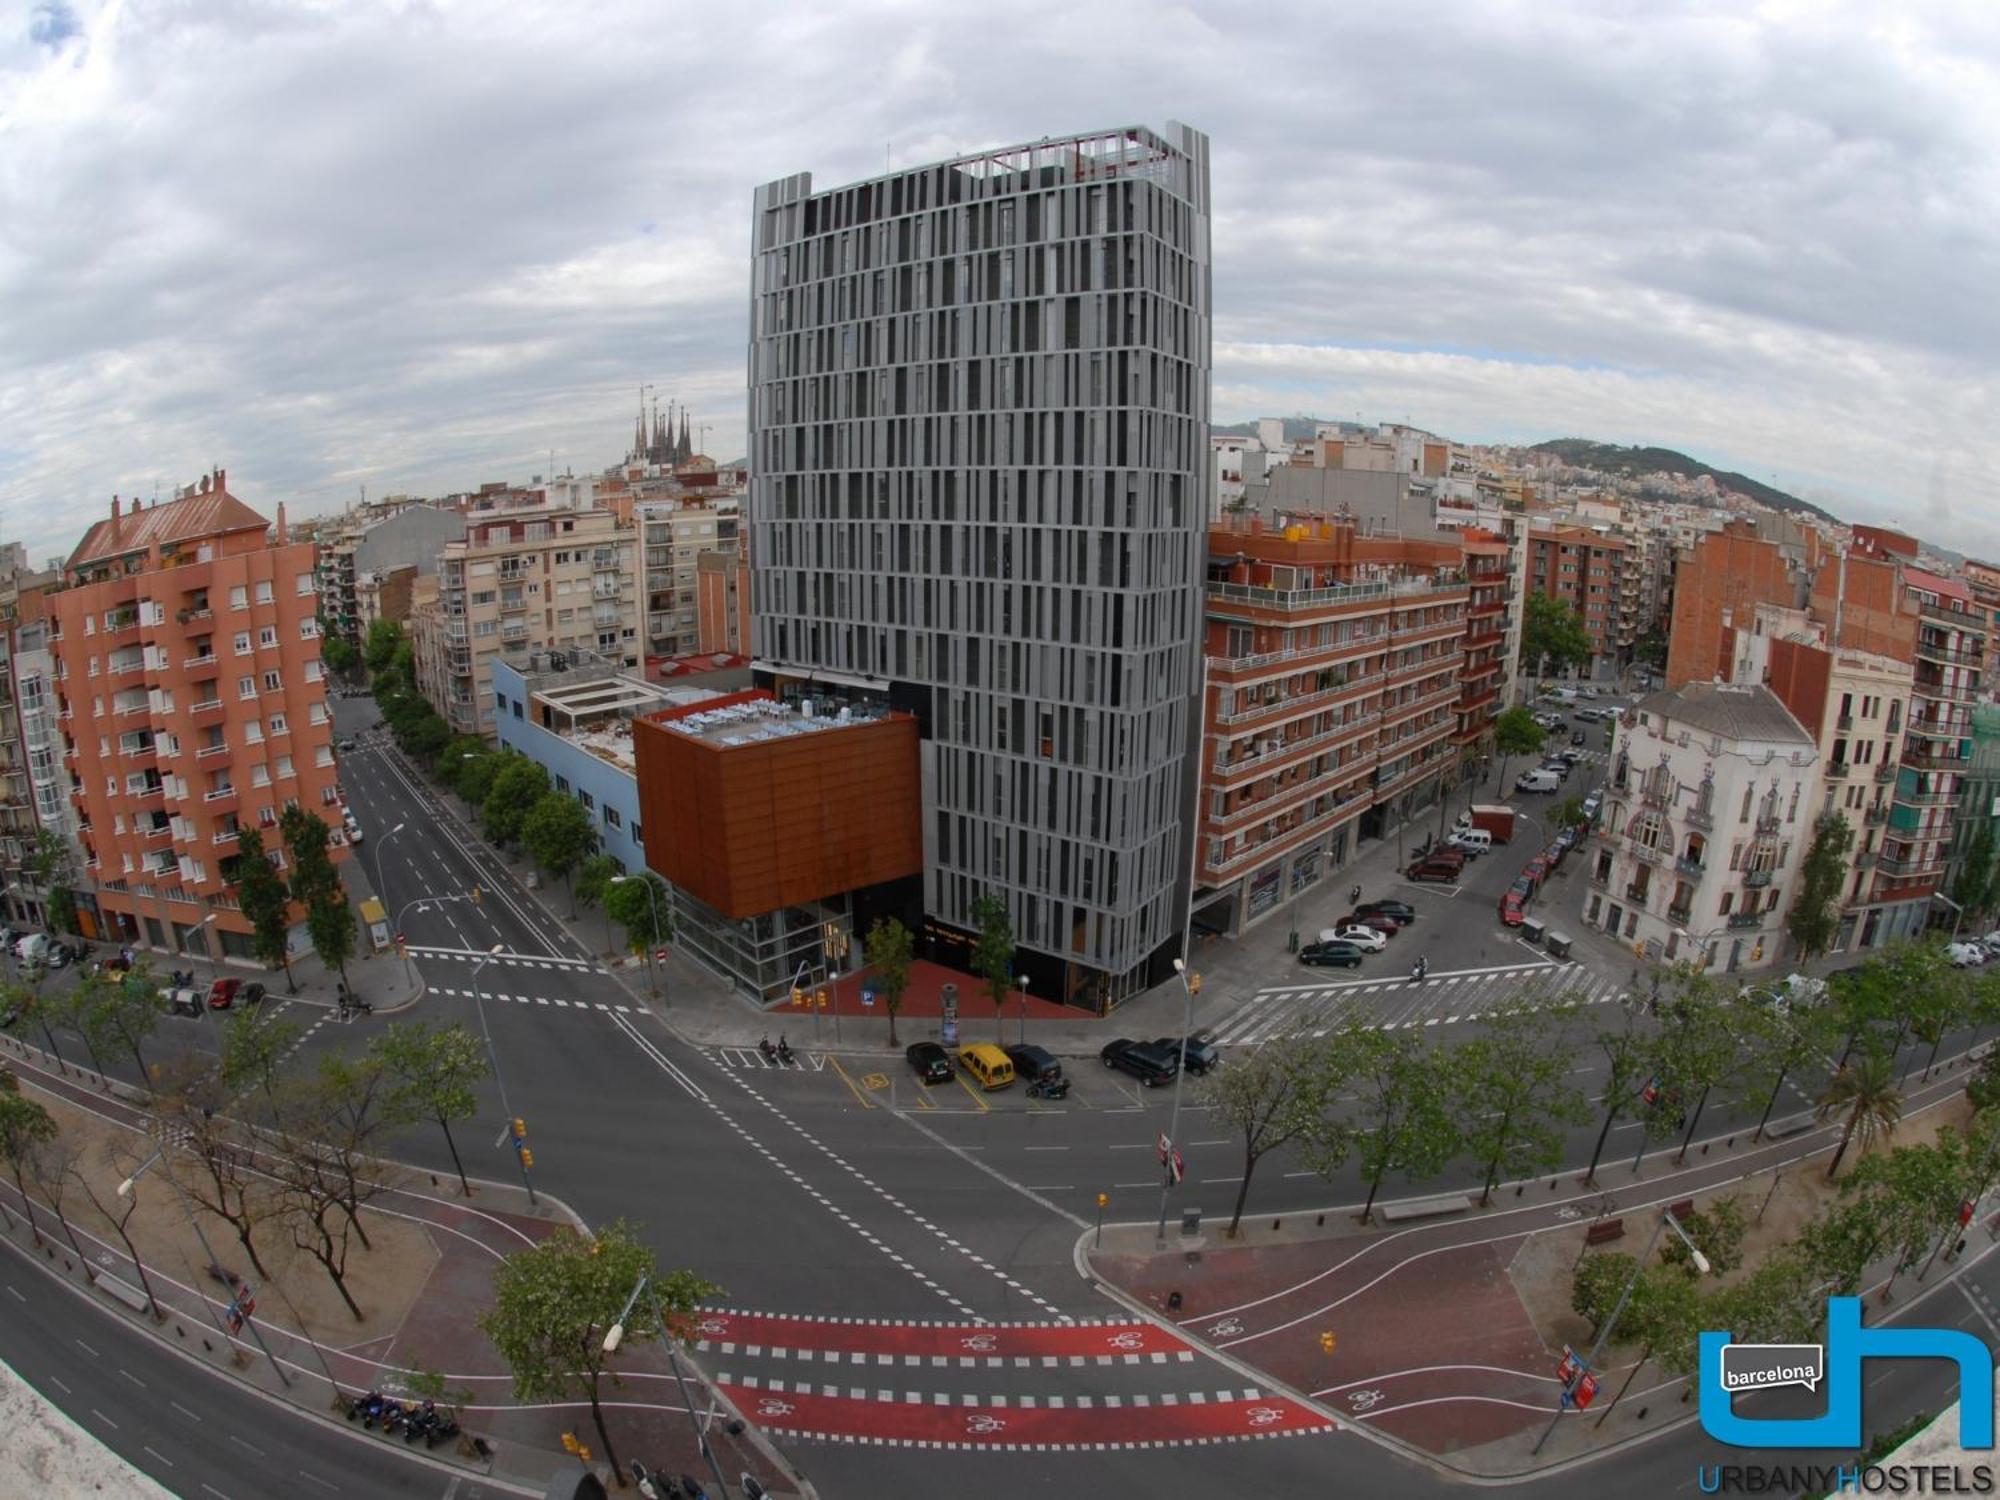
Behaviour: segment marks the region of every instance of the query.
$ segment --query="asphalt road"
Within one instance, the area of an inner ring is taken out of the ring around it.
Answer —
[[[427,1497],[451,1495],[460,1500],[527,1493],[428,1464],[401,1444],[350,1431],[344,1423],[312,1419],[148,1338],[134,1335],[119,1317],[77,1289],[43,1275],[10,1237],[0,1257],[0,1352],[25,1380],[123,1458],[187,1500],[260,1500],[270,1496]]]
[[[882,1094],[835,1066],[778,1074],[677,1040],[518,887],[505,862],[440,818],[426,788],[387,751],[365,747],[344,757],[343,781],[370,834],[361,856],[416,951],[430,990],[418,1014],[488,1028],[502,1068],[462,1136],[471,1171],[510,1174],[511,1155],[491,1142],[508,1113],[529,1119],[538,1182],[595,1223],[623,1215],[644,1226],[666,1263],[690,1266],[723,1285],[728,1306],[904,1324],[1117,1316],[1076,1277],[1069,1254],[1100,1189],[1112,1192],[1115,1218],[1149,1218],[1159,1202],[1151,1146],[1167,1115],[1164,1094],[1124,1096],[1101,1077],[1080,1078],[1078,1107],[1033,1112],[971,1100],[930,1110],[869,1108]],[[1309,1493],[1336,1475],[1347,1493],[1443,1493],[1449,1482],[1353,1434],[1097,1453],[946,1452],[800,1442],[789,1451],[826,1496],[930,1497],[944,1484],[965,1496]],[[281,1413],[223,1381],[181,1375],[182,1401],[202,1419],[179,1449],[154,1442],[183,1493],[202,1493],[192,1473],[226,1493],[307,1493],[306,1480],[237,1469],[235,1432],[282,1431],[299,1464],[325,1463],[337,1482],[369,1478],[357,1437]],[[954,1366],[897,1371],[901,1391],[930,1402],[980,1395],[1137,1400],[1244,1387],[1245,1375],[1202,1358],[1186,1365],[970,1375]],[[49,1364],[70,1389],[43,1388],[89,1425],[93,1414],[150,1435],[159,1404],[115,1374]],[[1705,1443],[1684,1433],[1598,1462],[1591,1475],[1643,1494],[1686,1487]],[[1237,1152],[1195,1109],[1181,1130],[1195,1173],[1177,1198],[1220,1212],[1234,1194]],[[1253,1208],[1276,1213],[1361,1195],[1351,1181],[1322,1182],[1286,1156],[1261,1166]],[[96,1316],[106,1342],[62,1357],[124,1364],[141,1380],[171,1381],[143,1359],[173,1361]],[[13,1318],[0,1320],[0,1341],[29,1377],[62,1337]],[[1913,1365],[1869,1406],[1877,1425],[1898,1400],[1937,1404]],[[361,1046],[381,1021],[316,1027],[308,1049]],[[409,1159],[443,1172],[449,1163],[437,1132],[417,1132],[405,1142]],[[1418,1002],[1391,982],[1368,998],[1386,1023]],[[347,699],[338,706],[344,733],[373,706]],[[1954,1291],[1925,1306],[1927,1318],[1955,1298],[1976,1324],[1974,1305]],[[1574,1133],[1572,1159],[1587,1157],[1595,1125]],[[1620,1133],[1605,1159],[1629,1158],[1636,1137]],[[179,1022],[171,1044],[195,1046],[200,1028]],[[1703,1134],[1736,1118],[1713,1105]],[[729,1355],[708,1355],[711,1373],[728,1374]],[[484,901],[447,900],[479,884]],[[914,1086],[904,1077],[897,1102],[912,1105]],[[1578,1081],[1594,1093],[1587,1055]],[[388,1482],[365,1493],[404,1494]]]

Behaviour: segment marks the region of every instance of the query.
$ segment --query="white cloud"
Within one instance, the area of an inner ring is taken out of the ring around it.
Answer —
[[[688,14],[650,6],[197,0],[169,7],[45,0],[0,38],[0,530],[43,554],[69,543],[116,491],[144,493],[222,462],[247,500],[309,511],[369,488],[441,491],[565,464],[592,469],[619,455],[642,382],[689,404],[720,457],[742,452],[749,193],[758,182],[806,169],[829,185],[903,163],[1075,129],[1182,118],[1215,141],[1218,417],[1297,411],[1410,419],[1472,440],[1574,435],[1664,444],[1794,486],[1857,518],[1908,519],[1945,544],[2000,552],[1996,391],[2000,266],[2000,12],[1945,6],[1662,4],[1157,5],[745,4]]]

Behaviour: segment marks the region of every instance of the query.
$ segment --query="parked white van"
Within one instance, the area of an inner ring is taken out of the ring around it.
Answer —
[[[1492,834],[1485,829],[1461,828],[1454,831],[1446,841],[1448,845],[1458,848],[1476,857],[1490,852],[1493,846]]]
[[[15,955],[22,963],[36,963],[42,961],[46,958],[50,940],[45,933],[35,932],[23,936],[15,943]]]
[[[1525,773],[1518,777],[1515,786],[1515,791],[1527,793],[1552,793],[1558,791],[1562,785],[1561,780],[1554,771],[1543,769],[1537,769]]]

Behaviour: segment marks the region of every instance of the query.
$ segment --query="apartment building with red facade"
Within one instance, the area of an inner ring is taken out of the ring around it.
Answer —
[[[1194,904],[1197,924],[1214,931],[1240,932],[1345,863],[1361,838],[1372,837],[1437,797],[1448,769],[1457,766],[1467,718],[1486,712],[1483,669],[1470,680],[1472,707],[1462,714],[1468,634],[1484,658],[1491,652],[1495,597],[1505,604],[1504,558],[1477,555],[1478,588],[1468,581],[1466,547],[1455,539],[1418,540],[1362,536],[1351,521],[1320,521],[1271,528],[1255,517],[1229,517],[1210,529],[1206,613],[1206,680]],[[1468,615],[1474,598],[1486,601],[1482,614]]]
[[[135,946],[217,956],[250,957],[250,929],[235,901],[233,872],[240,829],[259,826],[271,851],[279,849],[276,827],[282,808],[294,801],[341,827],[332,737],[320,656],[313,543],[288,541],[281,513],[277,528],[230,494],[219,469],[167,502],[124,509],[113,499],[110,517],[93,525],[64,566],[65,585],[49,596],[50,647],[55,659],[63,747],[89,886],[78,899],[88,935]],[[344,836],[336,832],[333,856],[345,858]]]
[[[1593,658],[1585,675],[1610,674],[1620,665],[1643,627],[1639,609],[1641,580],[1626,558],[1632,547],[1624,538],[1587,527],[1559,524],[1551,528],[1533,528],[1529,536],[1526,587],[1532,592],[1567,603],[1575,609],[1590,639]],[[1539,663],[1522,662],[1524,672],[1538,670]]]

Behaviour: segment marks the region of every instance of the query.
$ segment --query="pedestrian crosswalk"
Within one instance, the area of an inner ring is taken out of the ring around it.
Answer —
[[[1220,1045],[1246,1046],[1286,1034],[1324,1037],[1349,1011],[1359,1014],[1370,1030],[1416,1029],[1473,1022],[1498,1010],[1571,1001],[1590,1006],[1620,1001],[1629,993],[1619,981],[1574,966],[1544,962],[1433,974],[1420,984],[1404,976],[1270,989],[1249,996],[1236,1010],[1206,1027]]]
[[[530,995],[517,995],[481,987],[477,995],[477,999],[530,1006],[546,1007],[570,1011],[627,1014],[634,1014],[634,1007],[612,1003]],[[455,998],[475,998],[474,991],[445,987],[432,987],[432,993]]]
[[[407,950],[411,958],[422,959],[430,958],[472,963],[482,962],[490,958],[494,965],[549,970],[604,972],[603,966],[586,960],[507,952],[495,955],[481,950],[430,946],[412,945]]]

